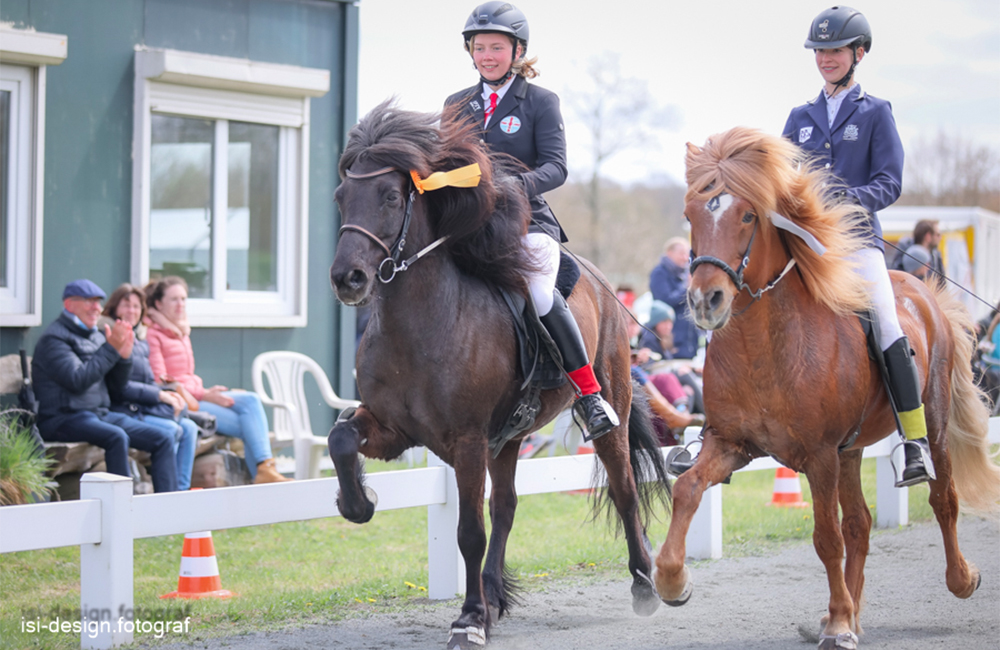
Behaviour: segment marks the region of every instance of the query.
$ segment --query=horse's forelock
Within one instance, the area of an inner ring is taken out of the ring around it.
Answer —
[[[439,133],[437,127],[438,115],[399,110],[392,100],[388,100],[373,109],[349,131],[347,143],[339,164],[340,176],[344,176],[347,169],[359,162],[369,162],[374,166],[392,167],[404,171],[415,170],[424,175],[429,174],[440,145]]]

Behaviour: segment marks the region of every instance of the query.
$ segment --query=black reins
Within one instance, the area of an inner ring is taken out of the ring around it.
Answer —
[[[401,228],[393,244],[389,247],[378,237],[363,227],[352,224],[343,224],[338,231],[338,237],[345,232],[356,232],[367,237],[380,247],[386,254],[386,258],[379,264],[377,275],[380,282],[387,284],[393,280],[398,272],[405,271],[416,261],[445,241],[448,237],[442,237],[420,251],[410,258],[401,261],[408,231],[411,223],[413,206],[415,198],[415,189],[411,179],[409,192]],[[375,171],[359,174],[346,169],[345,174],[348,178],[360,180],[373,178],[388,173],[399,171],[392,167],[384,167]]]

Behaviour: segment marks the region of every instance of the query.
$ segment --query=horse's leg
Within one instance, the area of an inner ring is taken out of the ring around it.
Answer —
[[[368,457],[390,458],[395,457],[412,444],[397,434],[385,429],[365,407],[361,405],[351,415],[346,411],[330,431],[328,438],[328,447],[337,472],[340,489],[337,499],[339,511],[347,520],[356,523],[365,523],[373,517],[375,506],[371,499],[375,497],[374,492],[364,486],[363,469],[358,456],[360,450]]]
[[[519,445],[515,440],[505,445],[496,459],[491,460],[489,467],[492,484],[492,488],[489,504],[492,529],[482,578],[486,598],[491,610],[491,620],[495,611],[497,620],[503,616],[516,601],[513,596],[515,586],[512,575],[507,575],[505,561],[506,545],[513,523],[518,500],[515,490],[515,476]]]
[[[844,452],[840,457],[840,470],[838,491],[842,512],[841,531],[846,545],[845,579],[854,604],[854,619],[852,629],[858,635],[862,634],[860,615],[865,578],[864,569],[868,552],[872,517],[863,495],[860,477],[862,450]]]
[[[819,650],[856,647],[857,638],[851,630],[854,611],[854,602],[846,582],[842,562],[844,558],[844,541],[838,521],[838,479],[840,460],[835,448],[825,452],[818,452],[809,459],[806,470],[812,493],[815,525],[813,535],[814,547],[827,572],[830,593],[829,616],[820,638]]]
[[[463,444],[456,449],[453,465],[455,469],[459,501],[458,545],[465,562],[466,576],[466,594],[460,617],[452,623],[447,648],[466,650],[483,647],[488,637],[491,623],[482,580],[482,564],[487,544],[483,508],[486,471],[486,438],[484,434],[475,444]]]
[[[958,496],[952,477],[953,469],[947,445],[947,432],[950,402],[947,382],[936,381],[935,373],[932,373],[928,388],[925,410],[928,434],[936,476],[930,483],[929,501],[941,530],[946,558],[946,582],[948,589],[958,598],[968,598],[977,590],[981,582],[981,575],[978,569],[966,561],[959,548],[957,537],[957,522],[959,510]]]
[[[733,472],[748,463],[749,459],[742,450],[730,442],[721,439],[710,426],[705,430],[703,445],[693,467],[678,478],[673,487],[673,512],[666,539],[656,558],[651,578],[660,597],[667,605],[678,606],[685,604],[691,596],[692,588],[689,571],[685,565],[686,547],[686,535],[705,490],[721,482]]]

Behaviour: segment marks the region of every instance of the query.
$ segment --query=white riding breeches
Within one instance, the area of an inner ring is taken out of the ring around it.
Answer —
[[[894,294],[883,254],[878,249],[866,247],[853,254],[849,259],[857,264],[859,274],[869,283],[873,307],[878,316],[880,344],[883,351],[889,348],[892,343],[904,336],[898,319]]]
[[[525,278],[529,293],[534,303],[537,312],[540,317],[546,315],[552,309],[557,276],[559,268],[560,256],[559,244],[548,234],[531,232],[525,235],[522,240],[525,248],[539,270],[528,274]]]

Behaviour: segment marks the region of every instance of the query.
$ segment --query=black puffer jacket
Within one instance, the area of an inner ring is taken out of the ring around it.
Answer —
[[[64,312],[45,331],[36,345],[32,365],[32,372],[35,394],[39,402],[39,424],[43,425],[46,420],[61,415],[79,411],[105,412],[110,408],[109,385],[115,391],[122,391],[129,377],[132,361],[123,358],[106,340],[104,334],[83,329]]]

